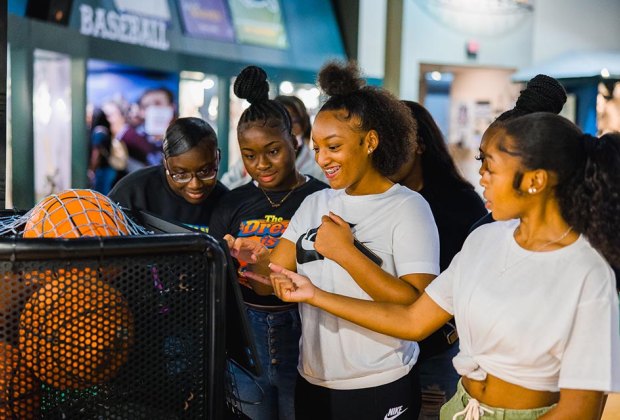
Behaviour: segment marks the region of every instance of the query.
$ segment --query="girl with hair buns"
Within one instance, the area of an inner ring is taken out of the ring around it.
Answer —
[[[243,163],[252,181],[233,190],[224,197],[215,211],[210,223],[210,234],[218,239],[230,234],[254,241],[270,249],[275,247],[294,213],[307,196],[328,186],[310,176],[300,174],[295,166],[296,139],[293,134],[291,120],[285,107],[279,102],[268,98],[269,87],[266,73],[260,67],[250,66],[242,70],[234,82],[234,92],[238,97],[250,101],[250,106],[241,114],[237,129],[237,135]],[[263,375],[255,380],[235,366],[232,367],[243,411],[254,420],[285,419],[294,419],[294,393],[297,371],[301,325],[297,304],[286,303],[272,295],[261,295],[260,285],[256,291],[244,286],[242,291],[251,328],[253,332],[259,359],[264,369]],[[245,264],[241,265],[240,278],[243,284],[247,284],[243,276]]]
[[[358,299],[409,304],[419,298],[425,288],[438,273],[439,247],[437,230],[429,206],[419,194],[388,179],[404,162],[416,136],[416,125],[406,106],[386,91],[365,85],[355,64],[329,63],[319,73],[319,84],[329,98],[317,114],[312,130],[316,162],[323,168],[332,189],[320,191],[308,197],[296,212],[278,244],[270,255],[261,245],[240,238],[227,237],[233,254],[250,264],[252,282],[266,281],[265,294],[273,291],[267,278],[270,262],[311,277],[323,288]],[[302,335],[295,404],[296,419],[417,419],[419,411],[419,382],[415,365],[419,351],[417,343],[373,332],[303,303],[300,307],[302,322]],[[363,253],[372,258],[361,264],[347,264]]]
[[[485,131],[481,140],[482,145],[492,137],[503,124],[515,118],[537,112],[550,112],[556,114],[560,113],[567,99],[566,91],[559,81],[549,76],[542,74],[538,74],[528,82],[525,89],[521,91],[514,108],[504,112],[497,117]],[[472,225],[470,232],[482,225],[494,221],[492,213],[489,213]]]
[[[603,393],[620,391],[620,345],[618,303],[613,271],[608,263],[618,264],[620,260],[620,195],[617,190],[620,183],[620,133],[608,134],[598,138],[583,134],[571,121],[551,113],[533,113],[507,121],[480,146],[481,180],[487,207],[499,221],[485,225],[472,232],[448,269],[433,282],[413,305],[357,300],[318,289],[307,278],[273,265],[272,281],[277,295],[286,301],[306,302],[370,329],[406,339],[417,340],[427,336],[454,315],[460,335],[460,351],[453,362],[462,377],[456,395],[442,408],[441,419],[598,419],[601,413]]]

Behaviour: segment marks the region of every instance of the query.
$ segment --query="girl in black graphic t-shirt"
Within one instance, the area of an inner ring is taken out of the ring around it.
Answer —
[[[244,69],[235,80],[234,91],[237,96],[248,100],[251,105],[241,115],[237,130],[239,144],[245,168],[252,178],[251,182],[233,190],[223,198],[212,217],[210,227],[210,234],[218,239],[227,234],[248,238],[260,242],[270,249],[275,246],[301,202],[310,194],[328,186],[309,176],[302,175],[295,169],[295,156],[296,140],[292,133],[291,119],[287,111],[280,103],[268,99],[269,88],[265,72],[257,67],[251,66]],[[247,287],[242,288],[248,316],[256,344],[259,358],[264,372],[260,378],[253,379],[234,366],[235,379],[244,413],[253,419],[294,419],[294,393],[299,352],[298,348],[301,331],[297,305],[283,302],[256,284],[247,283],[243,277],[243,266],[240,266],[240,279]]]

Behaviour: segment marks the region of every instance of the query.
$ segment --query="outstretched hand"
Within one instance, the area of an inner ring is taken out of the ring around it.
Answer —
[[[314,297],[317,289],[307,277],[301,275],[288,270],[276,264],[272,264],[269,265],[272,271],[272,273],[270,277],[274,292],[280,299],[286,302],[308,302]]]
[[[244,238],[235,238],[228,234],[224,236],[230,250],[231,256],[239,260],[249,264],[263,264],[267,265],[269,261],[269,250],[259,242]]]
[[[334,261],[339,262],[339,258],[342,254],[342,248],[348,245],[353,245],[354,237],[349,224],[339,216],[331,212],[323,216],[321,225],[318,229],[314,246],[317,252],[325,257]]]

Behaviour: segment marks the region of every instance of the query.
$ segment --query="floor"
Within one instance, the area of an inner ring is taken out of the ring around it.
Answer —
[[[602,420],[620,420],[620,393],[618,393],[609,395],[605,408],[602,418]]]

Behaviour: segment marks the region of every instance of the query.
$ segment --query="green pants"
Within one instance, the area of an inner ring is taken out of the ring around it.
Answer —
[[[473,412],[477,410],[480,411],[480,418],[491,420],[534,420],[541,416],[555,406],[555,403],[553,406],[531,409],[506,409],[493,407],[480,403],[473,399],[466,391],[459,380],[456,393],[447,403],[442,406],[440,413],[440,420],[464,420],[473,419]],[[471,413],[468,417],[466,407]]]

